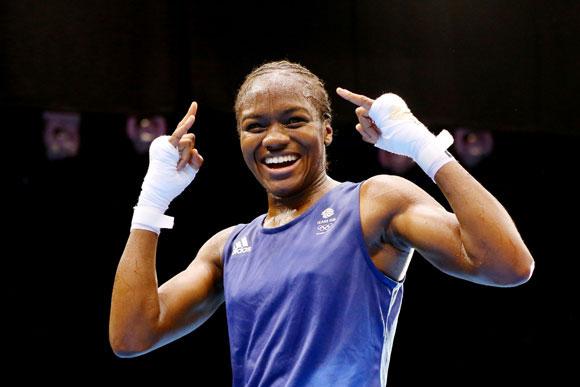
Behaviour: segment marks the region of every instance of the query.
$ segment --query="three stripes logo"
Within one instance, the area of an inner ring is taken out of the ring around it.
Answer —
[[[247,238],[243,237],[234,242],[232,256],[234,255],[243,254],[251,252],[252,248],[249,244]]]

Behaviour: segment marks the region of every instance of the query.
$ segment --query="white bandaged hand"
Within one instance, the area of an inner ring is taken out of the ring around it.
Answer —
[[[177,166],[180,156],[177,148],[169,142],[170,136],[161,136],[152,141],[149,151],[149,166],[142,187],[138,202],[134,212],[131,228],[145,229],[159,233],[161,228],[173,228],[173,218],[165,215],[171,201],[181,193],[193,180],[198,171],[188,164],[182,169],[178,171]]]
[[[446,150],[453,142],[453,138],[448,131],[443,130],[437,137],[432,133],[413,115],[403,99],[391,92],[383,95],[374,101],[369,111],[369,115],[382,134],[374,146],[387,151],[410,157],[434,180],[435,175],[440,168],[448,162],[455,159]]]

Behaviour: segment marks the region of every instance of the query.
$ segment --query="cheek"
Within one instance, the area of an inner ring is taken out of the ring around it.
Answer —
[[[314,151],[318,153],[323,152],[325,146],[324,139],[324,134],[317,128],[316,130],[311,132],[309,137],[308,140],[307,140],[312,151]]]
[[[243,157],[247,165],[251,167],[253,165],[254,157],[254,151],[256,148],[256,141],[252,141],[251,139],[246,139],[242,138],[240,141],[240,147],[242,154]]]

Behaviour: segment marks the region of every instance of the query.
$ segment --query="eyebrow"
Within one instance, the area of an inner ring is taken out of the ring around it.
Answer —
[[[292,107],[282,111],[282,115],[285,116],[293,113],[300,112],[304,112],[309,114],[308,110],[302,107]],[[251,114],[246,116],[242,116],[241,121],[244,121],[248,119],[255,119],[263,117],[263,115],[259,114]]]

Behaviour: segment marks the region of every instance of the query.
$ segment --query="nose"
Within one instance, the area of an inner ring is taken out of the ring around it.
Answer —
[[[285,129],[279,125],[275,124],[268,128],[266,136],[263,138],[262,143],[263,146],[270,151],[278,150],[283,149],[287,146],[290,140]]]

